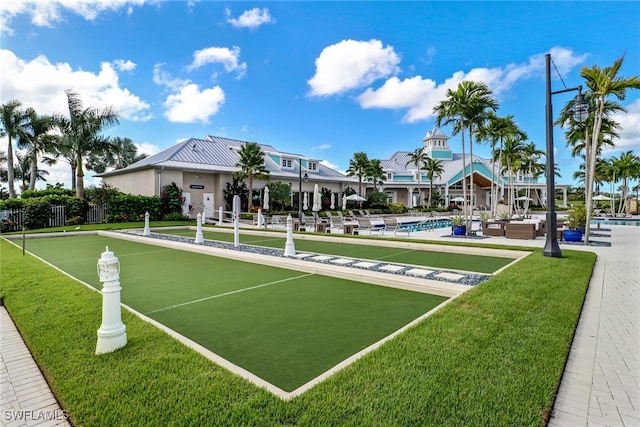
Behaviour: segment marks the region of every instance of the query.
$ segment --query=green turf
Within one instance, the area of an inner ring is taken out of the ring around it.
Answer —
[[[513,262],[513,258],[509,258],[414,249],[352,244],[338,242],[298,239],[294,241],[296,250],[320,253],[353,258],[393,262],[444,269],[460,270],[490,274]],[[286,238],[280,233],[276,233],[272,236],[266,236],[246,234],[240,232],[240,243],[244,244],[278,248],[284,249]],[[205,239],[227,242],[233,242],[235,237],[232,233],[204,231],[203,235]],[[189,230],[166,230],[161,233],[182,236],[195,237],[195,231]]]
[[[93,235],[28,240],[28,250],[63,270],[97,288],[101,287],[96,271],[96,262],[107,244],[119,259],[121,266],[122,302],[199,343],[205,347],[286,391],[291,391],[348,357],[386,336],[443,302],[446,298],[283,269]]]

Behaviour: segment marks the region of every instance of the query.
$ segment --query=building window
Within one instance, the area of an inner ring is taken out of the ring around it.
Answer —
[[[392,180],[393,178],[393,173],[391,172],[387,172],[386,175],[386,179],[388,180]]]
[[[283,158],[281,162],[282,167],[285,168],[292,168],[292,161],[291,159],[287,159]]]
[[[317,171],[317,163],[315,162],[308,162],[308,170],[313,171]]]

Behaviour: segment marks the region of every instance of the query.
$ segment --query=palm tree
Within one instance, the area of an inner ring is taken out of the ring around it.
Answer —
[[[632,151],[627,151],[620,154],[619,158],[611,158],[611,165],[617,177],[622,180],[622,187],[621,202],[619,208],[620,215],[626,207],[626,199],[628,195],[630,181],[634,178],[638,176],[640,169],[640,159],[634,155]]]
[[[366,180],[373,183],[374,188],[374,192],[378,192],[378,185],[382,184],[386,178],[386,174],[382,167],[380,159],[371,159],[365,176]]]
[[[40,181],[46,181],[45,175],[48,175],[48,171],[35,168],[35,173],[32,164],[32,158],[29,153],[21,154],[17,151],[15,154],[17,160],[15,170],[15,179],[21,181],[21,185],[20,187],[23,192],[30,189],[30,183],[33,179]],[[47,163],[47,159],[45,159],[45,163]]]
[[[7,182],[7,172],[6,168],[3,164],[7,161],[7,157],[5,153],[5,152],[0,150],[0,182]],[[0,132],[0,137],[2,136]]]
[[[18,145],[20,148],[27,149],[31,167],[30,178],[28,189],[35,190],[36,181],[38,174],[38,161],[41,154],[49,153],[53,151],[53,147],[57,141],[57,137],[49,133],[54,129],[56,125],[54,117],[49,115],[38,115],[33,108],[28,108],[25,113],[28,118],[25,131],[18,138]],[[47,157],[47,163],[51,164],[56,161]]]
[[[7,152],[7,171],[9,195],[10,198],[16,198],[14,183],[15,179],[13,145],[13,139],[19,137],[24,133],[28,120],[24,110],[20,108],[22,104],[17,100],[12,100],[0,106],[0,119],[3,128],[2,133],[8,137]]]
[[[108,149],[104,152],[91,155],[87,162],[87,168],[95,171],[102,174],[107,168],[112,167],[115,169],[122,169],[147,157],[147,154],[138,154],[136,146],[130,138],[115,137],[110,139]]]
[[[415,166],[417,170],[418,192],[418,199],[420,204],[422,204],[421,181],[422,170],[429,158],[428,154],[424,150],[423,148],[418,148],[408,155],[408,160],[405,165],[405,167],[411,164]]]
[[[349,177],[357,176],[359,181],[359,195],[363,197],[362,190],[362,183],[363,177],[367,176],[367,172],[370,163],[367,154],[364,152],[355,152],[352,158],[349,162],[349,166],[346,172]]]
[[[242,180],[247,179],[248,187],[248,209],[252,207],[253,191],[253,179],[269,179],[269,171],[266,169],[264,157],[265,155],[260,146],[254,142],[246,142],[238,152],[239,159],[235,166],[241,169],[233,174],[234,177]]]
[[[84,169],[83,160],[91,154],[104,151],[108,145],[108,139],[100,134],[104,128],[118,123],[118,114],[111,106],[100,109],[91,107],[83,108],[79,95],[71,90],[66,90],[69,112],[69,117],[56,115],[56,120],[62,133],[63,143],[69,147],[70,152],[75,152],[76,172],[76,193],[78,197],[84,198]]]
[[[521,163],[523,162],[525,146],[523,137],[519,134],[507,137],[504,141],[504,146],[502,152],[502,159],[501,170],[508,175],[509,186],[508,201],[510,216],[513,212],[513,208],[515,203],[515,192],[514,175],[521,167]],[[494,152],[494,157],[499,154]],[[553,203],[553,201],[547,201],[547,203]]]
[[[471,146],[474,128],[480,126],[487,118],[487,109],[496,110],[498,106],[497,101],[492,97],[487,85],[483,82],[463,81],[458,86],[456,91],[448,89],[447,98],[433,108],[436,115],[436,126],[453,125],[452,135],[462,134],[462,172],[463,198],[467,201],[466,170],[465,145],[464,134],[468,129],[469,133]],[[471,147],[471,202],[473,208],[473,156]],[[465,209],[465,221],[468,235],[471,231],[469,212]]]
[[[505,138],[513,136],[521,132],[514,120],[514,116],[510,115],[503,117],[498,117],[493,111],[489,111],[488,115],[488,119],[484,126],[479,127],[477,133],[477,140],[490,140],[491,153],[496,152],[496,145],[499,141],[499,146],[497,160],[492,155],[491,160],[492,177],[491,178],[491,217],[495,218],[497,209],[498,195],[497,197],[498,187],[497,183],[494,186],[495,178],[495,164],[501,165],[503,144]]]
[[[525,143],[522,153],[522,159],[520,162],[520,171],[528,177],[526,188],[526,198],[524,205],[524,214],[526,215],[529,205],[531,180],[541,175],[544,170],[545,166],[541,161],[541,157],[545,155],[544,151],[537,149],[533,142]]]
[[[585,67],[581,70],[581,75],[586,81],[590,97],[595,105],[593,129],[591,133],[591,140],[586,147],[586,175],[587,181],[585,185],[586,192],[585,203],[587,214],[585,236],[585,245],[589,244],[590,227],[592,204],[593,184],[598,146],[601,137],[606,101],[611,95],[620,101],[625,100],[627,89],[640,89],[640,77],[636,76],[627,78],[618,75],[625,56],[620,56],[611,67],[601,68],[595,65],[591,68]]]
[[[428,204],[429,207],[432,207],[432,203],[433,185],[434,178],[440,178],[444,172],[443,161],[429,157],[426,163],[422,169],[426,171],[426,175],[430,182]]]

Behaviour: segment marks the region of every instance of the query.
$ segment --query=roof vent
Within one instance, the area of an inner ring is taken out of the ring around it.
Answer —
[[[195,151],[196,149],[196,144],[194,141],[191,146],[192,151]]]

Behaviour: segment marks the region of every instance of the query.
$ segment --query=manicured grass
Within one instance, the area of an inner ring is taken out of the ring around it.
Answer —
[[[564,259],[542,257],[540,250],[457,299],[426,320],[294,400],[286,403],[210,362],[126,311],[123,315],[130,343],[118,352],[95,357],[96,330],[100,325],[100,296],[27,255],[22,257],[20,250],[3,241],[0,245],[2,253],[0,277],[7,307],[64,408],[69,411],[74,425],[169,425],[329,425],[536,426],[545,425],[561,375],[595,259],[593,253],[563,250]]]
[[[511,263],[514,259],[501,257],[475,255],[447,252],[363,245],[348,244],[338,242],[296,239],[295,244],[296,250],[320,253],[353,258],[403,263],[407,264],[445,269],[462,270],[490,274]],[[286,238],[279,233],[269,236],[245,234],[240,232],[240,243],[244,244],[284,249]],[[234,237],[233,233],[203,231],[204,239],[228,242],[234,242]],[[195,237],[195,231],[189,230],[166,230],[161,233],[183,236]]]
[[[144,228],[145,224],[144,222],[124,222],[126,223],[86,224],[74,225],[28,230],[25,231],[26,234],[55,233],[60,232],[91,231],[98,230],[117,230],[139,228]],[[189,221],[154,221],[150,222],[150,227],[164,227],[197,225],[194,219]],[[1,233],[4,235],[9,235],[22,234],[22,231],[15,231],[17,232]]]
[[[30,251],[70,274],[100,289],[101,284],[96,273],[96,261],[107,245],[118,256],[121,266],[122,302],[163,324],[286,391],[292,391],[352,355],[397,330],[446,300],[442,297],[367,284],[268,266],[226,259],[94,235],[33,239],[27,242]]]

